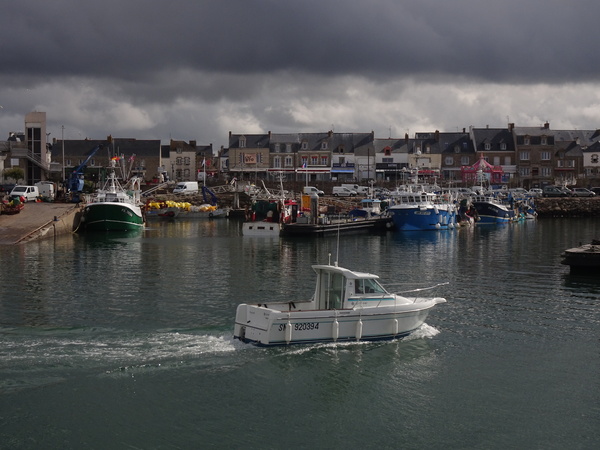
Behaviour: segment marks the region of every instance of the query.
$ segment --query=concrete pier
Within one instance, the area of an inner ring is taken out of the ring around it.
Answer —
[[[17,214],[12,215],[0,214],[0,245],[6,245],[17,244],[44,237],[50,237],[73,232],[74,228],[74,224],[78,223],[79,207],[73,203],[27,202],[22,210]]]

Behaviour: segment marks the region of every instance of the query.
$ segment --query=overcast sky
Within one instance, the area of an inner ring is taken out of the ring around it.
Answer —
[[[64,124],[64,139],[103,139],[108,135],[167,141],[171,138],[226,147],[229,133],[291,132],[375,132],[377,138],[412,136],[418,131],[454,131],[471,126],[504,127],[509,121],[519,126],[538,126],[549,120],[552,129],[600,129],[600,63],[597,32],[600,2],[596,0],[185,0],[7,0],[0,17],[0,138],[5,139],[10,131],[22,131],[27,111],[46,111],[50,138],[60,138]]]

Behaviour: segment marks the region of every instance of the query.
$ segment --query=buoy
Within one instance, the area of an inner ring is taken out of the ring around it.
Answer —
[[[393,334],[394,336],[398,334],[399,326],[398,321],[399,320],[395,319],[393,321]]]
[[[339,336],[339,324],[337,320],[337,318],[335,318],[333,323],[332,326],[332,337],[334,341],[338,341],[337,340]]]
[[[361,319],[358,320],[356,327],[356,340],[359,341],[361,340],[362,334],[363,324]]]
[[[292,325],[288,318],[288,321],[286,325],[285,336],[286,343],[288,344],[291,342],[292,336]]]

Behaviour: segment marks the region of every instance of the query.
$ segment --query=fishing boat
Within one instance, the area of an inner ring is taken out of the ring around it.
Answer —
[[[294,222],[298,212],[298,204],[294,199],[282,199],[261,200],[257,200],[252,204],[252,209],[246,211],[246,220],[242,225],[242,234],[245,236],[270,236],[272,237],[279,236],[282,232],[284,225]]]
[[[140,229],[144,228],[144,218],[141,207],[140,195],[141,191],[140,187],[141,179],[133,178],[124,188],[117,179],[115,172],[115,164],[112,160],[112,167],[104,187],[91,196],[83,209],[78,230],[83,231],[127,231]]]
[[[243,342],[263,346],[285,345],[307,343],[381,340],[399,338],[407,335],[419,328],[425,321],[430,311],[435,305],[446,302],[445,298],[437,297],[430,298],[406,297],[389,292],[379,283],[377,275],[353,271],[335,265],[312,265],[317,276],[315,292],[310,300],[290,300],[282,302],[272,302],[267,299],[263,303],[238,305],[235,319],[234,338]]]
[[[387,209],[396,230],[403,231],[435,230],[442,229],[451,229],[455,228],[457,224],[456,213],[456,208],[449,195],[441,196],[433,192],[419,191],[421,192],[398,192],[392,197],[394,204]]]
[[[600,240],[595,239],[589,244],[585,244],[578,247],[568,249],[564,251],[561,263],[565,265],[569,265],[572,273],[596,273],[600,271]]]
[[[507,223],[515,220],[515,212],[510,206],[502,203],[492,196],[488,195],[473,195],[470,200],[477,213],[479,218],[477,224],[484,224]]]

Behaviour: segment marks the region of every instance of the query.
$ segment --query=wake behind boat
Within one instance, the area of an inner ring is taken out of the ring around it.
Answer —
[[[115,169],[115,161],[111,160],[111,169],[104,187],[91,196],[88,202],[83,209],[78,230],[83,231],[127,231],[141,229],[145,226],[140,200],[140,180],[136,178],[132,179],[127,186],[131,189],[125,190],[116,178]]]
[[[308,343],[392,339],[406,336],[420,327],[424,322],[430,310],[437,304],[446,302],[445,298],[410,298],[388,292],[379,282],[377,275],[352,271],[333,264],[311,266],[317,275],[316,288],[312,298],[308,300],[294,300],[282,302],[271,302],[267,300],[263,303],[238,305],[235,319],[234,338],[260,346],[266,346]]]

